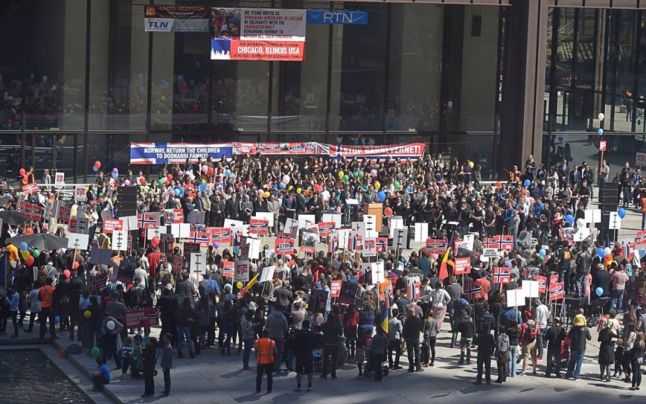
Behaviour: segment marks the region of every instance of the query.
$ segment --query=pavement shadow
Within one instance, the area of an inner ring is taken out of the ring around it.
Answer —
[[[235,401],[240,403],[245,402],[250,402],[257,401],[261,399],[263,395],[259,394],[257,394],[251,393],[253,394],[249,394],[242,396],[234,398]]]
[[[598,382],[599,383],[590,383],[591,387],[592,386],[604,388],[612,389],[617,390],[621,390],[625,389],[621,386],[619,386],[611,384]]]
[[[245,372],[243,369],[238,369],[238,370],[224,374],[223,373],[220,377],[225,379],[229,379],[234,378],[239,376]]]

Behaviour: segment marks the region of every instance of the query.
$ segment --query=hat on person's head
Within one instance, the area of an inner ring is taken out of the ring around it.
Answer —
[[[586,319],[584,315],[580,314],[579,314],[575,316],[574,321],[574,326],[577,326],[582,327],[586,325]]]

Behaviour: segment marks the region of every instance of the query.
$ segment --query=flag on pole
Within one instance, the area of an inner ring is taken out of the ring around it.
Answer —
[[[440,263],[439,272],[439,277],[440,281],[444,281],[449,276],[448,273],[448,256],[450,251],[450,247],[449,246],[443,255]]]

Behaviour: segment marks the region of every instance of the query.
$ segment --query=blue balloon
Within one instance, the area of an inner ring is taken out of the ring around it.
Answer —
[[[377,194],[377,198],[378,202],[384,202],[386,198],[386,195],[384,191],[379,191]]]
[[[603,296],[604,292],[604,289],[602,287],[598,287],[595,289],[595,293],[597,297],[599,297]]]
[[[20,250],[25,251],[27,251],[29,248],[28,244],[24,241],[22,241],[19,245]]]
[[[597,247],[595,251],[595,255],[602,259],[604,258],[605,254],[604,248],[600,247]]]
[[[182,198],[184,194],[184,190],[181,188],[175,188],[175,194],[176,196]]]
[[[529,179],[525,179],[523,183],[523,185],[526,189],[527,188],[530,186],[531,182]]]
[[[618,216],[622,219],[625,217],[626,213],[625,209],[622,207],[620,207],[617,212]]]
[[[570,224],[570,225],[574,224],[574,222],[575,220],[573,215],[569,214],[567,214],[564,219],[566,223]]]
[[[604,133],[604,129],[602,128],[598,128],[597,130],[597,134],[600,136],[602,136]]]
[[[199,192],[203,193],[206,192],[207,188],[207,185],[203,183],[202,183],[200,184],[199,184],[198,188]]]
[[[540,249],[538,254],[541,258],[545,258],[543,257],[547,254],[546,253],[545,249]]]
[[[118,168],[114,167],[111,173],[111,175],[113,179],[117,179],[119,177],[119,173]]]

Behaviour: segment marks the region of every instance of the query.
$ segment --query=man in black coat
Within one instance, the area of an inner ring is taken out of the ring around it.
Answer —
[[[485,373],[486,383],[491,384],[491,357],[494,351],[495,345],[495,340],[493,335],[493,331],[495,326],[495,320],[493,316],[489,311],[487,303],[482,303],[481,307],[482,313],[480,317],[478,331],[478,343],[477,366],[477,375],[476,384],[481,384],[482,380],[483,366]]]
[[[421,372],[423,370],[420,364],[420,346],[419,342],[420,334],[423,329],[423,321],[420,316],[414,313],[414,308],[409,307],[409,312],[403,327],[403,337],[406,343],[407,350],[408,354],[409,366],[408,372],[416,371]]]
[[[295,331],[292,342],[292,346],[294,350],[296,362],[296,369],[297,391],[300,391],[301,387],[301,379],[303,374],[307,375],[307,383],[308,381],[307,391],[311,391],[312,386],[313,366],[313,351],[316,347],[317,343],[317,339],[310,329],[310,324],[309,320],[305,320],[302,325],[302,329]]]
[[[327,378],[327,374],[331,372],[332,379],[336,379],[336,370],[340,336],[342,335],[342,325],[336,313],[332,313],[324,324],[322,329],[323,333],[323,371],[321,376],[323,379]]]

